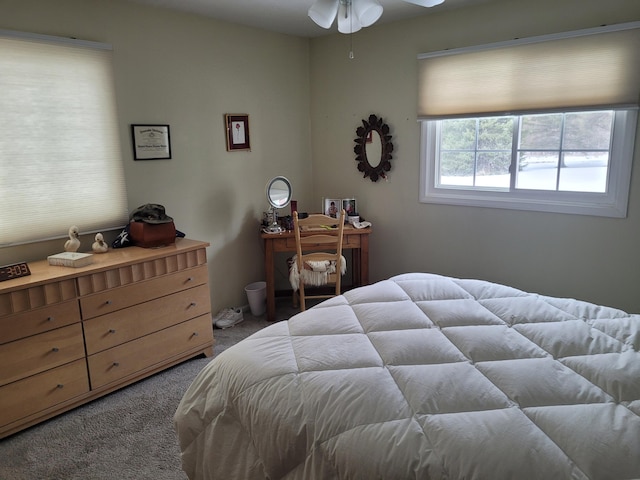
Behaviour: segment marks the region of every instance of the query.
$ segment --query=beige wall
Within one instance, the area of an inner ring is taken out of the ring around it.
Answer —
[[[311,166],[309,146],[309,89],[308,40],[246,28],[196,16],[177,14],[114,0],[0,0],[0,28],[93,40],[113,44],[123,154],[130,210],[147,202],[161,203],[175,219],[177,227],[190,237],[211,242],[208,250],[213,309],[246,303],[243,287],[251,282],[264,279],[263,255],[257,224],[267,206],[265,190],[267,181],[275,175],[287,175],[295,187],[295,196],[304,204],[306,191],[311,193]],[[131,123],[165,123],[171,126],[172,159],[160,161],[133,161],[129,129]],[[224,128],[224,113],[246,113],[250,115],[251,152],[226,152]],[[17,260],[34,260],[61,251],[64,239],[37,245],[0,249],[0,265]],[[89,249],[93,240],[85,238],[82,247]],[[65,233],[69,226],[61,226],[61,234]]]
[[[640,231],[640,176],[637,172],[640,148],[636,149],[628,219],[615,219],[422,204],[418,203],[419,129],[416,120],[416,57],[417,53],[640,19],[640,3],[636,0],[509,0],[480,5],[464,11],[443,12],[408,21],[370,27],[351,37],[337,34],[310,40],[269,33],[198,17],[128,4],[120,0],[0,0],[0,28],[82,38],[113,44],[123,153],[131,209],[145,202],[162,203],[189,237],[211,242],[209,253],[213,310],[246,302],[243,285],[263,278],[263,254],[255,226],[266,206],[264,187],[269,178],[282,173],[291,179],[300,210],[317,210],[322,197],[357,197],[361,213],[375,224],[371,242],[371,280],[406,271],[424,271],[503,282],[531,291],[560,296],[570,296],[640,312],[640,256],[636,248]],[[356,170],[353,149],[356,128],[371,113],[380,114],[391,127],[395,151],[389,182],[372,183]],[[167,161],[133,162],[128,128],[130,123],[170,123],[174,159]],[[222,129],[224,113],[250,113],[252,152],[227,153]],[[60,251],[62,242],[0,249],[0,264],[39,258]],[[278,270],[278,283],[286,286],[286,265]],[[347,59],[352,40],[355,59]]]
[[[371,278],[377,280],[406,271],[424,271],[456,276],[478,278],[509,284],[525,290],[558,296],[571,296],[640,313],[640,140],[637,140],[628,219],[614,219],[505,210],[420,204],[418,200],[419,176],[419,127],[416,121],[417,88],[416,57],[419,53],[598,26],[602,24],[640,20],[640,3],[636,0],[507,0],[458,11],[443,12],[389,25],[374,25],[353,35],[354,60],[348,60],[349,37],[336,35],[312,41],[311,56],[312,144],[315,194],[317,198],[355,196],[358,200],[360,213],[373,222],[375,230],[371,237]],[[353,149],[356,127],[372,113],[380,115],[391,128],[395,150],[389,182],[372,183],[356,170]]]

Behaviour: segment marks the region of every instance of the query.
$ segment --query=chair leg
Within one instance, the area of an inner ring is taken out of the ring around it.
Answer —
[[[305,311],[306,307],[305,297],[304,284],[303,282],[300,282],[298,293],[299,292],[300,311]]]
[[[298,292],[294,291],[292,294],[292,302],[293,308],[298,308]]]

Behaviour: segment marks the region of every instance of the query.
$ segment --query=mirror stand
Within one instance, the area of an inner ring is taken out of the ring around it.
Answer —
[[[268,233],[280,233],[285,230],[278,224],[277,219],[277,212],[276,207],[270,206],[268,211],[269,225],[267,228]]]

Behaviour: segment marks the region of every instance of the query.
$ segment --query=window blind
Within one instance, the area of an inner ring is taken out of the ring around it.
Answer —
[[[589,108],[627,108],[638,105],[640,96],[640,21],[624,24],[486,45],[418,55],[419,77],[419,96],[418,115],[421,120],[499,114],[520,114],[541,111],[565,111]]]
[[[111,49],[108,45],[44,36],[38,36],[0,30],[0,246],[24,243],[66,236],[70,225],[77,225],[83,234],[123,226],[128,219],[126,191],[117,117]]]

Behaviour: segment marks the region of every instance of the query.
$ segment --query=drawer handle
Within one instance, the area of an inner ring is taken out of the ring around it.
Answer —
[[[197,303],[195,302],[190,302],[190,305],[188,306],[193,307],[197,306]]]
[[[195,279],[192,277],[188,277],[186,281],[189,282],[191,282]]]
[[[65,386],[62,384],[57,384],[57,388],[59,389],[61,389]]]
[[[105,303],[105,305],[111,305],[112,303],[112,301],[111,300],[107,300]]]
[[[59,348],[57,347],[53,347],[52,350],[52,352],[59,352]]]
[[[54,321],[54,317],[50,316],[48,317],[47,317],[46,321],[50,322]]]
[[[119,362],[113,362],[112,366],[114,367],[118,367],[120,365]]]
[[[115,334],[116,332],[116,330],[114,329],[109,329],[109,333],[111,334]]]
[[[199,336],[198,332],[193,332],[191,337],[194,338],[192,337],[197,337]]]

